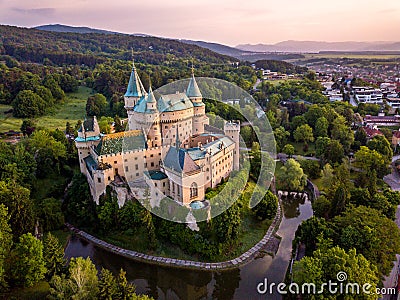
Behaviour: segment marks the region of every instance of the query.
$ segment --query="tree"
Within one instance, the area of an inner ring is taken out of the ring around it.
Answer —
[[[385,159],[386,164],[388,164],[392,161],[393,151],[391,145],[385,136],[379,135],[377,135],[367,143],[367,147],[371,150],[375,150],[382,155]]]
[[[99,289],[99,293],[98,298],[102,300],[105,300],[116,299],[116,298],[118,291],[118,286],[115,278],[111,272],[109,270],[102,268],[100,276],[99,285],[98,283]]]
[[[371,287],[370,291],[375,291],[379,281],[377,267],[366,259],[362,254],[358,254],[356,250],[352,249],[347,251],[337,246],[329,249],[319,249],[314,252],[312,257],[305,257],[300,260],[295,262],[293,268],[293,281],[300,286],[304,284],[314,283],[316,287],[315,291],[321,290],[321,285],[330,282],[339,283],[338,276],[339,272],[344,272],[347,276],[347,282],[354,283],[358,283],[361,290],[365,283],[369,283]],[[353,299],[377,299],[377,294],[361,294],[354,291],[349,296]],[[336,289],[337,294],[332,294],[326,287],[318,299],[329,299],[340,295],[339,289]],[[308,299],[315,299],[316,292],[312,293],[308,293],[305,291],[301,298]]]
[[[312,207],[314,212],[314,216],[323,218],[322,217],[327,219],[329,217],[331,208],[331,202],[323,195],[322,195],[312,202]]]
[[[308,110],[304,115],[304,116],[306,119],[308,124],[312,127],[316,129],[317,127],[317,125],[316,124],[318,119],[324,116],[325,111],[324,107],[314,104],[315,105],[310,106]]]
[[[290,132],[287,131],[283,128],[285,127],[280,126],[274,130],[274,135],[278,148],[278,149],[282,149],[290,136]],[[279,151],[280,150],[276,151],[279,152]],[[242,135],[242,132],[241,133]]]
[[[9,222],[10,216],[8,215],[8,211],[7,207],[0,203],[0,289],[5,290],[8,285],[5,278],[6,260],[9,256],[9,252],[11,248],[12,244],[12,233],[11,228],[8,222]]]
[[[43,256],[43,247],[42,242],[34,237],[31,233],[27,233],[20,236],[19,241],[16,246],[12,253],[13,258],[12,261],[12,277],[14,281],[17,285],[27,286],[31,286],[42,279],[43,279],[46,272],[45,262]]]
[[[43,99],[37,94],[30,90],[24,90],[20,91],[12,103],[14,116],[24,118],[34,118],[38,116],[43,115],[45,112],[46,105]]]
[[[328,120],[324,117],[319,117],[321,118],[318,118],[315,124],[315,137],[327,137],[328,135],[328,130],[329,124]]]
[[[293,133],[293,135],[294,139],[298,142],[304,142],[307,146],[308,142],[313,142],[314,140],[313,131],[311,127],[307,124],[297,127],[296,129]]]
[[[372,150],[365,146],[361,146],[359,150],[355,154],[355,166],[362,169],[365,173],[369,170],[376,170],[378,177],[382,178],[383,176],[387,174],[389,170],[384,156],[375,150]]]
[[[320,165],[318,161],[312,160],[302,159],[298,161],[300,162],[301,167],[305,173],[310,178],[315,179],[320,177],[321,173]]]
[[[55,171],[57,174],[59,171],[59,163],[61,159],[66,158],[67,153],[65,145],[61,142],[56,140],[49,132],[42,130],[38,130],[33,133],[31,137],[26,143],[29,151],[35,155],[35,159],[37,163],[38,167],[38,175],[42,177],[49,174],[50,171]]]
[[[149,247],[154,250],[157,246],[157,241],[155,233],[155,227],[153,221],[152,215],[148,209],[143,209],[142,214],[142,222],[146,227],[148,234]]]
[[[325,161],[334,164],[340,163],[344,157],[344,149],[341,143],[337,140],[331,140],[327,146],[326,148],[323,156]]]
[[[23,120],[22,124],[20,129],[22,133],[26,136],[29,136],[34,132],[35,128],[35,122],[31,119],[25,119],[27,120]]]
[[[297,128],[303,125],[306,125],[307,123],[307,121],[304,116],[297,116],[293,117],[291,122],[290,127],[292,131],[296,130]]]
[[[279,181],[282,186],[285,190],[292,191],[301,191],[303,190],[305,185],[306,185],[306,180],[307,178],[303,171],[303,170],[298,162],[291,158],[292,159],[288,159],[285,165],[281,167],[282,174],[281,175],[279,179]]]
[[[115,132],[123,132],[125,129],[122,123],[120,118],[116,115],[115,117],[114,115],[114,128]]]
[[[95,266],[92,262],[89,257],[85,259],[81,257],[76,258],[72,258],[70,261],[69,268],[70,278],[74,286],[74,292],[73,299],[97,299],[98,289],[98,284],[97,271]]]
[[[350,150],[350,146],[353,144],[354,140],[354,134],[350,127],[346,125],[346,121],[344,117],[339,115],[332,123],[331,136],[332,139],[340,141],[340,144],[344,146],[343,147],[346,152]]]
[[[107,109],[107,102],[106,98],[101,94],[97,93],[93,95],[88,97],[86,105],[86,114],[89,116],[101,116],[105,114]]]
[[[99,120],[98,123],[100,131],[101,132],[105,134],[111,133],[111,125],[113,122],[113,118],[109,117],[102,116]]]
[[[290,144],[287,144],[283,147],[282,152],[288,155],[289,157],[289,158],[293,156],[295,152],[295,150],[294,146]]]
[[[36,206],[36,216],[40,219],[40,223],[42,226],[44,231],[48,231],[55,230],[61,228],[64,223],[64,217],[63,213],[61,209],[61,201],[54,198],[46,198],[39,202]]]
[[[51,278],[55,275],[60,275],[64,269],[66,262],[64,258],[64,251],[63,247],[59,244],[59,240],[49,232],[46,236],[43,243],[43,248],[44,258],[46,266],[47,272],[47,278]]]
[[[29,197],[30,193],[28,189],[23,187],[19,185],[14,182],[8,182],[0,181],[0,204],[4,204],[8,209],[8,213],[10,217],[10,223],[13,233],[16,238],[25,233],[32,232],[34,228],[34,214],[32,202]]]
[[[268,189],[268,191],[264,196],[260,202],[252,209],[254,211],[258,218],[262,220],[268,219],[272,219],[274,216],[277,210],[278,204],[278,200],[276,196],[270,191]]]
[[[128,283],[127,279],[126,278],[126,273],[125,271],[121,269],[118,276],[116,280],[117,284],[118,291],[116,296],[115,299],[121,299],[119,300],[130,299],[136,296],[135,291],[136,288],[135,285]]]
[[[400,234],[399,229],[396,224],[375,209],[362,206],[347,209],[342,215],[333,218],[333,225],[337,228],[335,242],[346,250],[354,248],[360,253],[364,255],[369,261],[377,265],[379,270],[380,274],[387,275],[392,268],[392,263],[395,259],[396,253],[400,252]]]
[[[315,149],[316,147],[316,157],[320,158],[324,158],[325,153],[331,140],[327,137],[318,137],[316,140]]]

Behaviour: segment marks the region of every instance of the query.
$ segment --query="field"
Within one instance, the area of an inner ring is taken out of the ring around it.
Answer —
[[[89,88],[80,86],[77,92],[67,94],[65,102],[60,105],[47,115],[35,119],[37,123],[37,128],[41,127],[52,130],[59,128],[60,129],[64,129],[67,121],[71,122],[71,125],[75,125],[78,120],[83,120],[85,115],[85,109],[86,101],[92,90]],[[3,113],[11,109],[11,105],[4,105],[0,104],[0,133],[12,130],[19,131],[22,123],[22,119],[13,117],[12,114]]]
[[[378,54],[372,54],[367,52],[365,53],[341,53],[337,52],[339,53],[328,53],[308,54],[304,54],[305,58],[305,59],[322,58],[345,58],[366,59],[393,59],[400,58],[400,54],[384,54],[386,53]]]

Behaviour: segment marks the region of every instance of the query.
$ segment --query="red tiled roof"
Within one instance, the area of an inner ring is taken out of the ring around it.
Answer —
[[[378,135],[383,135],[381,131],[380,130],[369,127],[362,127],[368,138],[371,138]]]

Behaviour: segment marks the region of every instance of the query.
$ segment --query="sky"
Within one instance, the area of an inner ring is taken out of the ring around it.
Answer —
[[[337,0],[333,1],[321,0],[173,0],[67,0],[0,0],[0,24],[30,27],[47,24],[62,24],[76,26],[85,26],[127,33],[143,33],[163,37],[198,40],[221,43],[232,46],[247,43],[253,44],[264,43],[268,44],[288,40],[339,41],[400,41],[400,0]]]

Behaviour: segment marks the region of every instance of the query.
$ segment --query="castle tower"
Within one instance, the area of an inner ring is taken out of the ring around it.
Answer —
[[[162,146],[161,130],[160,125],[159,112],[157,108],[157,102],[155,98],[154,94],[150,85],[149,91],[146,100],[146,109],[145,109],[147,128],[149,129],[148,134],[148,145],[151,145],[153,147],[158,147]]]
[[[238,121],[232,122],[234,121],[228,121],[230,122],[225,122],[224,126],[224,130],[225,134],[226,135],[232,139],[235,143],[235,147],[233,155],[233,169],[235,170],[239,170],[240,166],[239,167],[240,149],[240,122]]]
[[[81,126],[81,127],[78,131],[78,136],[75,140],[75,144],[78,150],[80,169],[82,173],[86,174],[86,167],[84,159],[90,155],[90,148],[99,144],[101,138],[99,126],[96,117],[90,117],[85,119]]]
[[[132,70],[129,81],[128,85],[127,90],[124,96],[125,106],[125,108],[127,111],[129,123],[129,130],[134,129],[133,126],[132,122],[134,121],[132,117],[134,108],[141,98],[146,97],[147,94],[139,77],[135,66],[134,61],[133,60],[132,66]]]
[[[194,114],[192,128],[192,134],[200,134],[204,133],[204,125],[209,124],[209,120],[205,113],[205,105],[202,100],[203,98],[194,76],[194,70],[192,65],[192,76],[189,83],[186,93],[187,97],[190,99],[193,104],[194,108]]]

